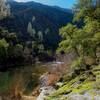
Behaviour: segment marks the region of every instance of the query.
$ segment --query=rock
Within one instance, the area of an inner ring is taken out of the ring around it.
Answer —
[[[22,100],[36,100],[36,98],[32,96],[24,96],[23,95]]]
[[[38,91],[40,90],[37,90],[33,92],[32,95],[33,96],[38,96],[40,92]]]
[[[49,73],[46,73],[40,77],[40,87],[51,86],[55,84],[60,78],[60,74],[58,73],[53,73],[47,72]]]
[[[75,82],[72,86],[73,88],[77,88],[81,82],[79,81],[77,82]]]
[[[81,95],[77,93],[78,94],[71,94],[67,96],[68,100],[92,100],[92,97],[88,95]]]
[[[0,97],[0,100],[2,100],[2,97]]]
[[[86,93],[83,95],[82,95],[78,93],[74,93],[67,95],[65,95],[60,99],[65,98],[67,98],[69,100],[100,100],[100,96],[99,95],[92,97],[94,96],[91,96],[88,92]],[[66,99],[64,99],[64,100],[65,100]]]
[[[40,82],[40,87],[48,86],[47,85],[48,77],[48,73],[45,73],[45,74],[41,76],[39,80]]]
[[[100,100],[100,96],[96,96],[95,95],[94,100]]]
[[[48,87],[43,87],[41,88],[41,92],[39,96],[38,95],[37,100],[44,100],[45,97],[51,94],[55,91],[54,87],[50,86],[46,86]]]
[[[59,87],[60,87],[64,84],[61,82],[57,82],[55,85]]]
[[[40,91],[40,86],[38,86],[33,90],[32,95],[33,96],[37,97],[40,93],[39,89]]]

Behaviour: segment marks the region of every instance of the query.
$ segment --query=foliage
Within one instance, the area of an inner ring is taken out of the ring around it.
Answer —
[[[39,53],[43,53],[44,51],[43,39],[43,35],[42,31],[40,31],[36,32],[34,28],[33,29],[32,25],[30,21],[28,24],[27,30],[31,38],[30,43],[32,49],[35,55],[38,56]],[[36,18],[33,16],[32,22],[34,22]]]
[[[20,63],[17,61],[21,61],[19,60],[24,61],[21,59],[24,59],[23,48],[24,47],[20,44],[16,44],[16,45],[11,48],[11,50],[9,47],[9,58],[12,58],[14,60],[15,58],[16,62]]]
[[[75,50],[77,53],[78,55],[77,47],[76,46],[77,42],[76,44],[77,41],[75,41],[74,35],[77,31],[77,27],[75,25],[69,24],[68,25],[60,29],[60,35],[61,35],[63,39],[63,41],[61,41],[60,45],[59,43],[60,50],[58,47],[58,51],[66,51],[64,52]]]
[[[100,4],[97,3],[100,3],[98,0],[78,0],[78,4],[75,7],[76,11],[74,19],[74,21],[81,21],[81,20],[85,23],[80,28],[73,24],[68,24],[60,29],[60,35],[62,36],[62,40],[59,45],[58,51],[70,52],[73,51],[77,54],[78,58],[74,63],[72,66],[74,66],[73,69],[78,68],[76,67],[80,67],[79,69],[85,66],[84,65],[84,64],[88,64],[87,61],[86,57],[88,57],[92,59],[96,59],[98,59],[96,53],[97,55],[97,48],[100,47],[100,37],[99,39],[100,31],[100,17],[99,13],[100,13],[98,10],[100,8]],[[91,64],[96,64],[96,61],[94,60],[94,63]]]
[[[2,19],[10,15],[10,7],[6,2],[6,0],[0,0],[0,19]]]
[[[27,48],[23,46],[25,46],[25,44],[19,41],[19,37],[15,34],[17,33],[8,33],[10,32],[4,29],[5,28],[0,27],[0,70],[6,70],[7,68],[8,67],[9,69],[9,65],[11,67],[16,65],[20,65],[24,64],[24,61],[26,61],[26,59],[30,60],[31,61],[32,59],[31,54],[30,52],[28,56],[26,55],[25,54],[24,49]],[[25,62],[25,64],[29,62],[28,61],[26,62]],[[5,67],[6,65],[7,67]]]
[[[22,41],[26,42],[31,40],[33,41],[32,37],[34,37],[34,33],[38,34],[38,31],[41,31],[43,34],[43,44],[46,50],[48,49],[54,51],[56,50],[59,42],[61,38],[58,33],[59,27],[66,24],[67,22],[71,22],[72,20],[73,15],[72,11],[68,9],[68,11],[64,11],[61,9],[44,5],[33,2],[23,3],[23,4],[15,2],[10,2],[10,0],[7,0],[11,8],[11,14],[10,18],[3,19],[2,22],[0,19],[0,26],[5,27],[11,32],[14,32],[18,34],[16,35],[19,35],[21,41]],[[32,28],[31,33],[33,34],[28,33],[28,24],[31,23]]]
[[[71,76],[65,76],[64,75],[65,81],[62,87],[58,87],[60,88],[54,92],[51,96],[47,97],[47,99],[45,100],[51,100],[55,99],[59,100],[63,100],[62,98],[66,97],[65,98],[64,100],[67,100],[69,95],[72,95],[73,97],[73,93],[79,93],[77,94],[83,95],[86,93],[90,94],[91,98],[93,96],[94,99],[94,93],[93,95],[94,91],[96,96],[97,95],[96,92],[97,91],[100,89],[99,85],[100,85],[100,55],[99,57],[100,52],[98,48],[100,48],[100,11],[97,10],[100,9],[100,0],[78,0],[78,2],[75,6],[75,11],[76,9],[75,15],[73,20],[76,22],[84,22],[84,24],[80,27],[79,27],[74,24],[68,24],[60,29],[60,35],[62,36],[62,40],[59,45],[58,51],[61,52],[61,51],[68,52],[74,51],[77,55],[77,58],[72,62],[71,67],[71,73],[70,71]],[[73,73],[74,71],[74,77],[71,77]],[[99,60],[97,63],[96,60],[97,59]],[[91,95],[92,93],[92,96]]]
[[[5,39],[1,39],[0,42],[0,63],[5,63],[5,62],[7,59],[7,50],[9,45],[6,41]]]
[[[34,29],[32,28],[32,24],[29,22],[28,24],[27,31],[31,37],[34,37],[35,33],[36,33]]]
[[[77,58],[77,60],[73,61],[72,66],[71,64],[72,71],[74,69],[75,70],[79,70],[86,69],[84,62],[83,64],[83,59],[81,58]]]

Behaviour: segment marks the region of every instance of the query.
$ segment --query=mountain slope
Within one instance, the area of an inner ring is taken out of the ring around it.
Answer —
[[[72,21],[73,14],[71,14],[73,13],[69,11],[71,10],[66,10],[66,11],[61,8],[61,9],[57,7],[48,6],[33,2],[22,3],[14,2],[16,1],[12,1],[10,2],[9,0],[9,3],[11,7],[12,16],[9,18],[5,19],[1,21],[0,22],[0,26],[6,27],[9,31],[14,32],[20,33],[19,34],[22,40],[26,41],[30,40],[29,34],[27,32],[27,27],[29,22],[33,23],[32,24],[32,27],[37,31],[35,32],[42,31],[44,35],[44,42],[46,47],[49,48],[53,48],[55,47],[56,49],[59,40],[60,38],[58,34],[58,31],[61,26],[66,24],[67,23]],[[32,18],[35,17],[35,21],[32,21]],[[46,30],[48,34],[45,34]]]

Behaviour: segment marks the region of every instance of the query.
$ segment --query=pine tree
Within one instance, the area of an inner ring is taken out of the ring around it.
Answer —
[[[0,19],[2,19],[10,15],[10,7],[6,2],[6,0],[0,0]]]
[[[38,33],[38,36],[41,43],[43,40],[43,34],[40,30]]]
[[[30,21],[28,24],[27,31],[31,37],[35,37],[34,36],[36,32],[34,31],[36,30],[32,28],[32,25]]]
[[[28,33],[32,33],[32,25],[29,21],[28,25],[27,30]]]

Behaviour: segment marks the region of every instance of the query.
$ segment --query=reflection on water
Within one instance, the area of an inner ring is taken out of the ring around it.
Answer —
[[[34,88],[34,87],[38,86],[39,82],[39,77],[44,73],[47,71],[47,66],[49,65],[41,63],[36,63],[38,64],[35,64],[31,66],[23,66],[18,68],[14,68],[14,69],[7,72],[0,73],[0,93],[12,93],[10,94],[14,93],[15,94],[20,91],[21,92],[26,93],[24,94],[28,94],[32,92]]]

